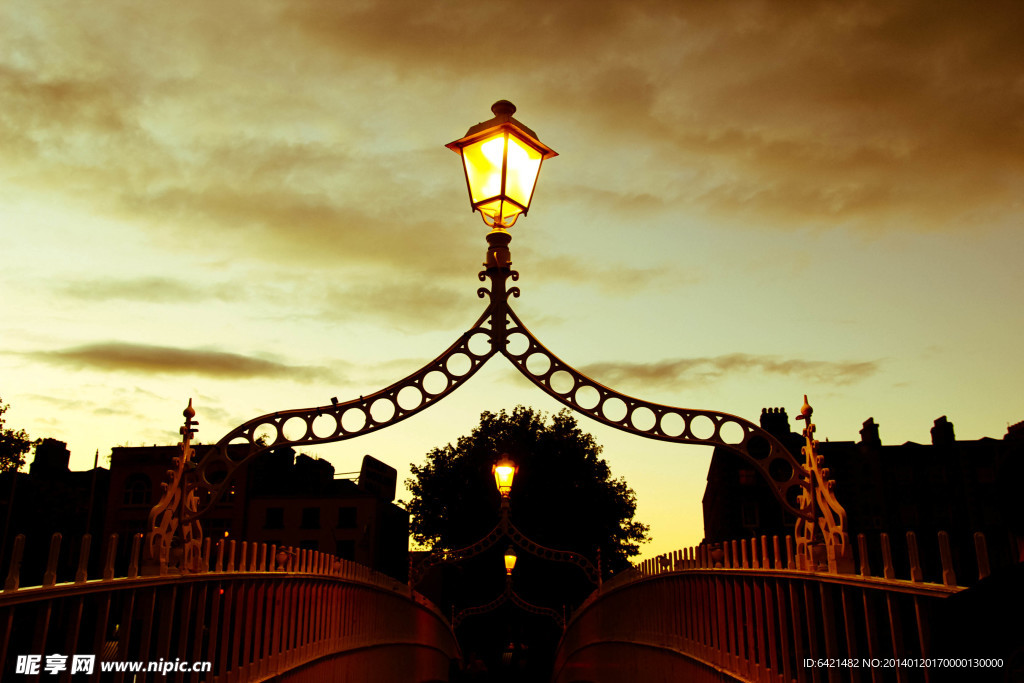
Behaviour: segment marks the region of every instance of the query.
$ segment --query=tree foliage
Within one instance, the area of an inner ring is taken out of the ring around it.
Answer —
[[[500,500],[490,469],[502,453],[507,453],[520,465],[511,494],[511,521],[526,535],[544,546],[578,552],[593,560],[599,547],[605,574],[628,567],[628,558],[639,553],[639,544],[647,540],[648,526],[634,520],[636,495],[623,479],[613,479],[607,462],[599,457],[602,449],[589,434],[582,432],[568,409],[555,414],[547,421],[544,414],[519,405],[510,414],[483,412],[479,426],[453,444],[429,451],[426,464],[411,467],[414,478],[406,482],[414,497],[410,505],[411,527],[415,540],[433,547],[456,548],[470,545],[488,533],[498,521]]]
[[[4,404],[0,397],[0,472],[17,472],[26,462],[25,455],[33,443],[24,429],[16,430],[6,428],[4,415],[10,408],[9,404]]]

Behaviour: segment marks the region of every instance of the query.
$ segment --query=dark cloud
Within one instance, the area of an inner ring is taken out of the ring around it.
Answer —
[[[66,283],[58,288],[63,295],[74,299],[90,301],[108,301],[112,300],[133,301],[141,301],[153,303],[193,303],[213,300],[234,301],[242,296],[243,289],[229,284],[203,286],[180,280],[164,277],[141,277],[137,278],[80,280]]]
[[[505,7],[480,3],[465,7],[455,22],[449,14],[414,2],[292,3],[284,14],[327,49],[346,54],[370,55],[408,74],[458,75],[460,80],[512,84],[531,94],[552,122],[543,127],[557,137],[584,137],[593,142],[588,163],[610,166],[639,149],[645,150],[651,179],[670,167],[699,169],[699,177],[657,194],[669,201],[713,214],[773,225],[848,225],[869,231],[887,229],[958,229],[996,224],[1019,209],[1024,183],[1024,89],[1020,84],[1020,64],[1024,63],[1024,5],[1007,0],[987,4],[983,11],[967,5],[908,0],[881,5],[828,2],[777,3],[739,0],[711,4],[658,1],[625,4],[525,1],[511,14]],[[600,189],[613,204],[630,204],[644,197],[617,169]],[[502,59],[490,59],[489,39],[500,25]]]
[[[753,372],[757,373],[799,377],[804,380],[838,385],[848,385],[862,380],[875,374],[879,368],[878,361],[858,361],[840,362],[788,359],[742,354],[731,354],[722,356],[702,358],[674,359],[651,363],[594,363],[582,367],[580,371],[609,386],[626,385],[653,387],[682,387],[721,379],[727,375]]]
[[[292,366],[277,362],[233,353],[199,349],[188,349],[116,342],[106,342],[53,351],[30,352],[25,355],[39,361],[72,368],[159,374],[188,374],[230,379],[265,378],[290,379],[306,382],[324,380],[333,381],[337,379],[335,373],[327,368],[307,366]]]

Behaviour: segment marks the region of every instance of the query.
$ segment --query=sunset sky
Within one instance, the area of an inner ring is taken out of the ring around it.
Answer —
[[[808,393],[822,440],[857,440],[861,422],[874,416],[884,443],[928,442],[933,419],[946,414],[960,439],[1002,438],[1008,424],[1024,420],[1024,4],[1017,2],[643,2],[202,1],[77,3],[16,0],[0,4],[0,298],[0,397],[11,406],[6,425],[68,442],[74,469],[86,469],[116,445],[174,444],[188,398],[193,398],[202,441],[214,442],[236,425],[264,413],[368,395],[417,369],[456,339],[484,309],[476,294],[487,228],[470,210],[459,159],[443,146],[486,118],[498,98],[515,102],[519,119],[561,155],[544,164],[530,214],[513,227],[512,256],[523,294],[513,307],[538,338],[560,358],[623,393],[680,407],[715,409],[756,421],[764,406],[783,406],[793,417]],[[639,495],[638,518],[653,527],[645,557],[701,541],[701,503],[710,451],[631,437],[581,417],[612,467]],[[375,435],[308,450],[347,473],[369,452],[408,476],[408,465],[472,429],[482,412],[527,404],[549,412],[559,408],[498,356],[457,392],[429,410]]]

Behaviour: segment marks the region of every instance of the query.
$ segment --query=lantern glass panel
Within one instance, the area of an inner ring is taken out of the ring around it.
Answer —
[[[502,199],[495,199],[478,206],[477,208],[484,216],[485,223],[494,226],[511,227],[522,212],[521,208],[509,201]]]
[[[505,188],[506,196],[523,207],[528,208],[542,161],[542,154],[534,148],[512,135],[508,135],[507,166]]]
[[[492,198],[497,197],[501,194],[501,184],[506,134],[500,133],[494,136],[469,144],[461,149],[473,204]]]

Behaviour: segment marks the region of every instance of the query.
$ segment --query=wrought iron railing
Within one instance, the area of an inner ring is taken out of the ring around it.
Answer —
[[[109,539],[100,576],[87,576],[90,539],[83,537],[75,580],[58,584],[56,574],[62,538],[55,533],[41,585],[21,587],[20,566],[25,537],[18,536],[0,600],[0,660],[4,665],[2,680],[84,680],[69,666],[73,655],[95,655],[91,680],[263,681],[287,672],[313,667],[317,661],[337,659],[351,653],[399,648],[398,660],[415,650],[416,671],[399,680],[446,680],[450,661],[458,656],[458,647],[448,622],[431,603],[403,583],[358,564],[316,551],[222,539],[212,549],[208,538],[203,547],[201,573],[139,575],[142,534],[132,538],[129,565],[123,575],[115,576],[116,535]],[[137,674],[101,670],[103,662],[176,664],[208,663],[209,672],[175,669]],[[53,654],[66,659],[52,675],[42,668]],[[28,657],[41,657],[33,673]]]
[[[967,589],[957,584],[946,533],[939,534],[941,582],[925,582],[915,536],[910,532],[907,537],[909,575],[897,579],[888,536],[880,535],[882,564],[870,567],[867,539],[857,538],[857,574],[830,573],[824,558],[817,571],[799,570],[792,538],[764,537],[685,549],[649,559],[605,582],[572,616],[559,648],[553,681],[618,681],[611,672],[619,668],[638,678],[761,681],[919,681],[948,680],[950,662],[937,659],[956,655],[932,651],[933,636],[944,600]],[[978,577],[984,579],[990,572],[984,535],[975,534]]]

